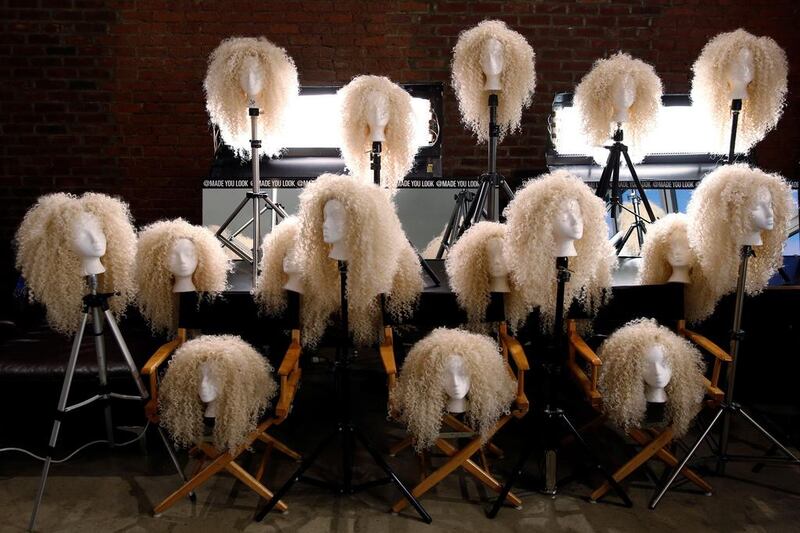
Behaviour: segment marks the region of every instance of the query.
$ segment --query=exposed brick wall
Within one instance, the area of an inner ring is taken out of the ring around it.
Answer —
[[[200,181],[210,163],[211,145],[202,92],[206,58],[220,40],[231,35],[263,35],[286,48],[296,61],[303,85],[344,82],[361,73],[384,74],[398,81],[449,81],[449,58],[459,32],[486,18],[501,18],[526,36],[535,49],[538,84],[534,105],[524,114],[522,134],[507,138],[499,150],[501,172],[542,167],[546,133],[546,119],[554,92],[571,90],[595,59],[621,49],[654,64],[669,92],[685,92],[689,89],[690,67],[705,42],[714,34],[743,26],[753,33],[773,36],[788,52],[790,63],[790,102],[778,129],[759,145],[756,154],[761,166],[797,179],[800,154],[800,69],[796,68],[800,42],[796,34],[800,17],[800,3],[795,0],[723,0],[445,1],[298,1],[128,0],[109,3],[97,0],[3,0],[0,4],[0,243],[7,257],[9,241],[24,212],[39,194],[57,190],[99,190],[123,194],[141,224],[168,215],[200,220]],[[445,105],[445,174],[466,175],[483,170],[485,147],[477,147],[461,126],[453,94],[448,86]],[[4,258],[1,268],[8,273],[10,261]]]

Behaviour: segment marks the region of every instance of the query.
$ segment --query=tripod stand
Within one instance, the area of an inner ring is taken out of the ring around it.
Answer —
[[[499,127],[497,123],[497,114],[498,98],[497,94],[490,94],[488,98],[489,115],[488,170],[479,177],[479,187],[472,198],[468,198],[466,188],[460,192],[464,196],[456,195],[457,203],[442,239],[442,243],[437,258],[444,254],[444,249],[450,246],[472,225],[483,219],[498,221],[500,214],[499,209],[500,191],[504,193],[509,201],[514,198],[514,194],[503,176],[497,172],[497,147],[499,135]],[[465,216],[454,216],[462,210],[458,202],[463,202],[465,197],[471,202]]]
[[[33,530],[42,498],[56,446],[62,422],[68,413],[97,401],[104,402],[104,416],[107,441],[113,448],[115,445],[110,399],[134,400],[139,401],[147,400],[149,395],[142,381],[137,368],[108,305],[108,300],[113,294],[97,293],[97,275],[88,275],[86,280],[90,292],[83,297],[83,311],[80,325],[74,338],[55,415],[44,464],[29,524],[29,530]],[[98,367],[99,389],[97,394],[90,398],[68,406],[67,403],[81,345],[91,314],[92,332],[88,334],[94,336]],[[108,388],[107,375],[107,365],[104,334],[104,323],[108,325],[123,355],[140,395],[127,395],[110,392]],[[174,464],[178,464],[171,447],[167,446]]]
[[[424,522],[431,523],[432,519],[370,442],[361,428],[354,423],[351,412],[350,383],[350,364],[349,333],[346,291],[347,279],[347,263],[339,260],[341,312],[340,336],[335,355],[334,372],[335,391],[337,402],[338,419],[335,427],[302,462],[297,469],[285,483],[255,516],[255,521],[261,521],[275,506],[297,481],[301,481],[330,490],[337,494],[353,494],[370,488],[388,483],[394,483],[408,501],[412,505]],[[341,448],[342,482],[330,482],[304,476],[305,471],[316,463],[321,454],[337,436],[341,436]],[[358,484],[352,482],[356,440],[360,443],[370,455],[374,463],[383,470],[387,477]]]
[[[564,314],[565,284],[570,278],[568,267],[568,257],[556,257],[557,281],[556,305],[552,343],[547,351],[548,359],[543,365],[545,379],[543,388],[546,400],[542,413],[545,423],[545,451],[544,484],[542,492],[552,495],[556,494],[558,489],[557,470],[557,453],[561,445],[560,435],[565,431],[574,437],[584,455],[601,474],[628,507],[632,507],[632,503],[626,492],[606,469],[601,464],[597,457],[572,423],[563,408],[559,406],[558,392],[557,387],[563,365],[561,359],[566,344],[563,331],[564,325]],[[507,480],[493,505],[486,513],[487,517],[495,518],[516,480],[522,475],[525,464],[534,450],[533,438],[524,445],[514,469]]]
[[[624,236],[614,243],[617,255],[621,253],[627,242],[635,230],[640,251],[644,241],[644,235],[647,231],[641,212],[640,204],[641,200],[636,192],[632,192],[630,196],[631,200],[632,209],[629,209],[623,205],[621,208],[633,214],[634,220],[628,228]]]
[[[238,256],[252,265],[252,286],[256,288],[258,273],[258,256],[261,244],[261,223],[260,216],[268,209],[272,209],[276,215],[285,218],[287,214],[281,205],[274,202],[267,192],[262,192],[260,188],[260,169],[259,150],[262,142],[258,139],[258,122],[259,110],[255,105],[255,101],[251,100],[249,106],[249,115],[251,119],[251,142],[252,190],[247,192],[242,200],[216,232],[216,236],[221,242]],[[229,235],[225,235],[225,231],[234,219],[242,210],[249,201],[252,205],[252,218],[235,231]],[[252,254],[249,254],[234,239],[252,224],[253,237]],[[264,208],[259,207],[262,199],[266,205]]]

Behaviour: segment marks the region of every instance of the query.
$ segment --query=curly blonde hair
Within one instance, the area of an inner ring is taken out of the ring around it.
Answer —
[[[605,205],[582,180],[562,169],[528,181],[506,208],[507,226],[504,249],[510,270],[510,278],[519,291],[521,302],[519,312],[509,313],[509,323],[515,330],[523,325],[530,311],[536,306],[540,308],[542,328],[546,331],[552,327],[555,314],[556,290],[556,264],[553,222],[565,201],[575,198],[580,206],[584,230],[582,238],[574,242],[577,257],[570,257],[569,266],[571,277],[565,288],[565,311],[576,297],[588,312],[595,312],[609,297],[613,271],[617,264],[613,246],[608,241],[608,230],[605,221]]]
[[[195,226],[182,219],[178,219],[159,221],[147,226],[140,231],[137,251],[135,258],[135,281],[138,291],[136,300],[138,308],[154,332],[173,331],[175,326],[173,322],[175,309],[173,295],[174,276],[167,267],[168,258],[174,243],[180,239],[187,239],[193,243],[197,252],[197,267],[191,278],[197,291],[212,297],[224,291],[227,286],[227,275],[231,268],[231,263],[219,242],[211,231],[202,226]]]
[[[744,164],[735,164],[720,167],[704,177],[691,196],[687,209],[689,220],[689,240],[708,279],[712,291],[716,298],[735,290],[737,282],[742,237],[748,233],[749,207],[756,198],[759,190],[764,187],[771,193],[774,215],[774,230],[761,232],[763,245],[753,247],[756,255],[749,260],[745,289],[748,294],[758,294],[765,288],[770,278],[783,263],[782,251],[787,232],[790,215],[794,210],[790,187],[782,177],[776,174],[768,174],[761,170]]]
[[[597,351],[602,363],[598,385],[602,394],[604,409],[611,421],[625,431],[643,425],[646,410],[645,385],[643,376],[646,350],[653,345],[661,345],[672,373],[671,378],[665,389],[667,396],[666,414],[671,423],[676,438],[683,436],[700,410],[705,390],[705,365],[699,350],[689,342],[654,320],[642,318],[631,321],[608,337]]]
[[[369,98],[374,92],[386,97],[388,103],[389,119],[385,129],[385,141],[382,145],[381,160],[381,185],[393,190],[412,168],[417,150],[417,124],[410,94],[388,78],[381,76],[364,75],[356,77],[337,92],[340,108],[341,152],[347,168],[352,175],[371,183],[370,159],[368,153],[373,148],[367,116]]]
[[[380,317],[379,295],[387,294],[388,310],[398,319],[408,316],[415,306],[423,285],[421,269],[415,252],[406,237],[395,209],[385,190],[351,176],[323,174],[305,187],[300,196],[298,247],[297,251],[304,280],[308,287],[301,309],[304,345],[315,346],[325,330],[331,315],[340,309],[340,278],[336,261],[329,257],[331,246],[323,241],[324,205],[331,200],[338,200],[345,208],[347,220],[345,242],[351,255],[348,260],[347,295],[350,329],[357,344],[369,344],[378,340]]]
[[[280,223],[265,237],[261,250],[260,271],[255,292],[255,299],[268,316],[278,316],[286,309],[287,303],[286,291],[283,287],[289,278],[283,269],[283,262],[288,253],[297,254],[295,245],[299,229],[299,220],[297,216],[293,215],[286,218]]]
[[[299,93],[298,75],[294,62],[284,49],[275,45],[263,37],[233,37],[224,40],[210,55],[208,68],[204,83],[206,106],[211,122],[219,126],[223,141],[235,150],[238,156],[249,155],[251,134],[248,110],[248,97],[240,85],[239,78],[244,60],[249,57],[256,57],[264,73],[263,89],[256,99],[256,105],[260,113],[258,121],[263,154],[271,156],[278,154],[282,148],[281,139],[289,123],[290,111]]]
[[[450,287],[456,295],[457,301],[466,312],[470,329],[485,332],[482,324],[485,320],[486,310],[490,302],[491,293],[490,288],[491,277],[489,271],[490,259],[488,255],[487,244],[492,239],[499,239],[505,244],[506,227],[498,222],[483,221],[474,225],[460,237],[447,256],[445,263]],[[511,291],[505,295],[506,312],[512,315],[511,321],[515,323],[525,319],[521,315],[525,310],[513,279],[509,275],[509,284]]]
[[[453,51],[452,68],[452,85],[456,93],[463,122],[478,137],[479,143],[487,142],[489,138],[489,120],[488,97],[491,92],[484,90],[485,77],[481,64],[481,55],[485,42],[489,39],[494,39],[501,43],[503,50],[504,67],[499,75],[502,89],[499,94],[497,112],[497,120],[500,141],[507,134],[519,130],[521,122],[522,110],[531,104],[536,82],[534,50],[520,33],[510,29],[502,20],[488,20],[462,32]]]
[[[685,318],[691,322],[698,322],[706,318],[713,312],[717,300],[711,289],[695,252],[689,243],[688,233],[689,219],[687,215],[682,213],[673,213],[665,216],[649,226],[647,236],[641,251],[642,262],[638,277],[638,284],[665,284],[672,275],[672,268],[667,258],[672,240],[676,238],[685,239],[691,256],[689,268],[689,276],[690,282],[684,287],[685,309]]]
[[[691,95],[693,105],[697,107],[708,122],[713,132],[715,150],[721,153],[728,153],[731,122],[731,95],[726,73],[731,62],[743,48],[749,49],[753,56],[754,76],[747,88],[747,98],[743,100],[739,118],[736,145],[737,150],[746,152],[776,126],[782,114],[787,90],[788,65],[786,53],[771,37],[756,37],[741,28],[731,32],[717,34],[707,43],[693,66],[694,76],[692,80]]]
[[[273,369],[267,360],[252,347],[238,336],[226,335],[205,335],[187,342],[175,351],[160,386],[158,402],[161,422],[179,446],[192,446],[203,439],[205,406],[199,396],[199,388],[202,381],[201,365],[209,363],[219,384],[218,409],[213,432],[214,446],[221,450],[234,450],[245,443],[247,435],[255,430],[259,420],[277,393],[278,387],[272,375]]]
[[[635,85],[635,98],[629,110],[629,120],[625,124],[625,142],[637,153],[644,153],[648,137],[654,131],[661,108],[662,83],[652,66],[627,54],[620,52],[608,58],[597,60],[592,68],[582,79],[575,90],[574,103],[578,114],[581,118],[581,128],[591,145],[599,146],[607,142],[616,125],[612,125],[614,110],[612,92],[618,80],[625,76],[630,76]]]
[[[48,322],[53,329],[64,334],[74,334],[80,325],[82,313],[82,298],[87,292],[82,271],[82,260],[73,249],[69,233],[77,218],[87,213],[96,217],[107,240],[106,252],[101,261],[106,270],[98,276],[98,292],[117,293],[109,301],[110,310],[119,318],[134,298],[133,266],[137,243],[128,204],[119,199],[96,193],[86,193],[79,197],[68,193],[56,193],[40,197],[37,202],[26,214],[15,235],[17,252],[16,265],[25,280],[31,300],[45,305]]]
[[[488,336],[457,329],[437,328],[413,346],[404,362],[395,388],[391,392],[391,403],[399,412],[401,421],[407,425],[409,433],[413,436],[415,450],[421,451],[432,447],[438,438],[441,422],[446,410],[447,398],[443,381],[448,358],[454,354],[461,356],[469,374],[471,384],[467,397],[466,423],[478,430],[484,442],[490,438],[493,428],[502,414],[508,413],[516,393],[516,381],[508,370],[495,341]]]

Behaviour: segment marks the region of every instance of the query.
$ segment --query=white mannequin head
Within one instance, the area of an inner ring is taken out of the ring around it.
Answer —
[[[329,255],[330,258],[345,261],[349,258],[349,252],[346,241],[346,234],[347,214],[344,206],[338,199],[331,199],[324,204],[323,211],[324,218],[323,223],[323,241],[332,245]]]
[[[731,94],[731,99],[745,99],[748,97],[747,88],[754,77],[754,64],[752,51],[747,47],[742,47],[728,65],[725,74]]]
[[[179,238],[172,244],[167,257],[167,268],[173,274],[175,281],[173,287],[173,292],[194,292],[196,289],[192,277],[196,270],[198,265],[198,254],[196,245],[189,238]]]
[[[99,274],[105,272],[105,268],[99,260],[106,254],[107,241],[99,219],[91,213],[83,212],[75,218],[70,230],[72,249],[81,259],[83,275]]]
[[[501,42],[494,38],[489,38],[484,41],[480,57],[480,64],[484,74],[485,78],[484,90],[495,92],[502,90],[500,75],[504,67],[503,46]]]
[[[390,107],[387,95],[379,91],[372,91],[367,95],[366,102],[366,117],[370,130],[370,134],[372,142],[385,142],[385,128],[389,121],[390,117]]]
[[[247,57],[243,60],[239,76],[239,82],[242,89],[245,93],[250,101],[254,101],[263,89],[264,75],[263,67],[259,62],[257,57],[252,55]]]
[[[555,243],[555,257],[569,257],[576,256],[577,252],[574,245],[574,241],[582,238],[583,234],[583,218],[579,202],[574,198],[569,198],[563,202],[553,221],[552,230]]]
[[[452,413],[461,413],[466,411],[466,398],[471,386],[471,382],[467,366],[462,356],[455,354],[451,354],[448,358],[445,364],[444,374],[443,378],[444,382],[443,388],[448,397],[447,410]]]
[[[296,253],[296,247],[294,246],[288,250],[284,257],[282,265],[284,273],[287,275],[287,280],[283,287],[284,289],[299,293],[303,292],[301,273],[301,266]]]
[[[501,238],[497,237],[492,237],[486,243],[486,249],[488,260],[488,270],[490,278],[490,291],[506,293],[510,292],[510,288],[508,279],[509,269],[503,253],[503,242]]]
[[[200,365],[201,381],[198,390],[198,394],[201,401],[207,405],[205,413],[205,417],[210,418],[215,418],[217,413],[217,401],[219,397],[221,385],[217,376],[210,362],[206,361]]]
[[[774,227],[774,214],[772,198],[769,189],[762,185],[757,191],[755,196],[750,204],[746,215],[749,219],[745,221],[745,226],[748,230],[743,237],[740,244],[745,245],[761,245],[763,241],[762,242],[761,231],[771,231]]]
[[[683,231],[675,231],[669,238],[666,254],[666,258],[672,269],[672,273],[667,282],[690,283],[689,273],[689,269],[691,261],[691,251],[689,245],[687,234]]]
[[[617,78],[612,88],[611,94],[613,101],[613,105],[614,111],[612,121],[616,123],[624,123],[628,121],[629,117],[629,110],[635,99],[636,95],[636,88],[634,80],[630,73]]]
[[[666,355],[664,347],[659,344],[652,344],[643,354],[645,360],[643,374],[643,378],[645,382],[645,397],[648,402],[657,403],[665,403],[667,400],[667,395],[664,389],[670,381],[672,375],[672,371],[666,359]]]

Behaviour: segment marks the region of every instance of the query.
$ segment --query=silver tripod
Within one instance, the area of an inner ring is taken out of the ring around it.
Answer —
[[[148,399],[149,395],[141,379],[139,372],[108,305],[108,300],[113,294],[97,293],[97,275],[86,276],[89,293],[83,297],[83,311],[80,326],[74,338],[49,441],[45,460],[29,524],[29,531],[34,528],[62,422],[66,414],[99,400],[105,402],[104,415],[107,440],[110,446],[115,446],[110,399],[133,400],[142,402]],[[88,334],[94,337],[98,366],[99,392],[92,397],[68,406],[67,403],[81,345],[91,315],[92,332]],[[104,324],[108,325],[124,357],[140,395],[128,395],[115,393],[108,391],[107,374],[107,365],[104,334]],[[172,460],[182,477],[184,477],[173,451],[167,440],[165,435],[161,434]]]

